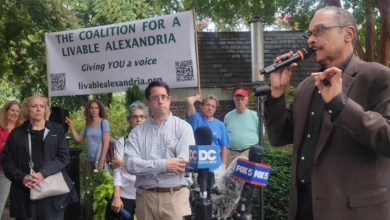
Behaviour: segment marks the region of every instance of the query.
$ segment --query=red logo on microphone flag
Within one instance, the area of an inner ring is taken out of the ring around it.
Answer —
[[[233,176],[235,178],[246,182],[252,184],[256,185],[265,186],[267,185],[270,173],[271,168],[270,166],[252,162],[250,161],[239,158],[237,162]]]

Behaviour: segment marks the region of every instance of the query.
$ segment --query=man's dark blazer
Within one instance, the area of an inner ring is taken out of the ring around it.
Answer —
[[[338,117],[333,122],[329,113],[324,111],[320,134],[316,149],[311,179],[312,185],[312,194],[313,214],[315,220],[390,220],[390,160],[390,69],[380,64],[364,62],[353,55],[348,65],[342,74],[342,91],[348,97],[348,101]],[[286,108],[286,101],[281,101],[265,107],[266,122],[270,143],[274,146],[281,146],[293,143],[292,171],[291,175],[289,209],[288,220],[295,220],[297,209],[297,199],[296,170],[298,157],[311,99],[315,86],[315,81],[313,77],[308,77],[297,87],[293,103]]]

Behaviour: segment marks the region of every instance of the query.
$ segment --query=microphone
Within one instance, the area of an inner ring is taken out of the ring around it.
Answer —
[[[304,60],[311,56],[313,52],[313,49],[308,47],[307,48],[303,48],[299,50],[290,57],[273,64],[260,70],[259,71],[259,75],[268,75],[273,72],[277,70],[281,69],[288,66],[293,63]]]
[[[196,129],[194,133],[196,145],[191,145],[189,151],[190,152],[189,159],[190,159],[189,166],[195,171],[202,169],[206,169],[213,170],[218,168],[217,160],[217,153],[220,147],[218,146],[211,145],[213,136],[210,128],[206,126],[201,126]]]
[[[221,218],[225,218],[229,216],[235,207],[238,203],[240,199],[242,188],[243,190],[244,183],[243,181],[233,178],[233,174],[238,160],[241,159],[249,159],[244,156],[239,156],[234,159],[228,167],[227,167],[225,172],[221,179],[217,184],[219,195],[212,195],[211,197],[212,205],[212,209],[215,216]]]
[[[197,128],[194,133],[195,141],[196,145],[211,145],[212,143],[213,137],[212,132],[210,128],[206,126],[201,126]]]
[[[264,152],[264,148],[258,145],[254,145],[250,147],[249,154],[249,161],[241,159],[238,159],[233,178],[244,181],[245,183],[242,190],[240,202],[238,210],[236,210],[232,216],[234,220],[252,220],[252,215],[247,213],[247,212],[252,196],[254,185],[265,186],[267,185],[271,167],[266,165],[260,164],[263,160]],[[263,201],[261,193],[260,203],[260,207],[263,208]],[[259,190],[263,190],[262,188]]]
[[[127,220],[128,219],[130,219],[131,215],[131,214],[122,207],[121,207],[119,212],[120,216]],[[105,197],[106,202],[107,200],[107,205],[111,206],[112,200],[110,197],[106,196]]]
[[[210,200],[210,195],[213,193],[218,193],[218,190],[212,187],[215,181],[214,178],[214,173],[209,171],[218,168],[217,160],[218,154],[219,146],[215,146],[211,145],[213,136],[212,132],[210,128],[206,126],[201,126],[196,129],[194,133],[196,145],[189,146],[189,169],[186,170],[194,171],[198,173],[197,181],[199,184],[200,191],[195,204],[195,215],[185,216],[182,219],[208,220],[212,220],[212,206]]]

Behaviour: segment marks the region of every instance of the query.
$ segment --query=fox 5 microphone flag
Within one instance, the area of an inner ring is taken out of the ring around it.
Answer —
[[[246,160],[239,158],[237,162],[233,176],[235,178],[246,182],[252,184],[256,185],[265,186],[267,185],[270,173],[271,167],[266,165],[256,163]]]

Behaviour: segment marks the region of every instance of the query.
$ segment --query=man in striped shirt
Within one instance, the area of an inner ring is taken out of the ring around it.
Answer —
[[[136,175],[135,187],[137,188],[136,195],[136,207],[137,219],[142,220],[181,220],[183,216],[191,214],[189,199],[189,191],[187,187],[192,184],[192,179],[184,176],[185,164],[189,162],[189,145],[195,145],[194,135],[191,126],[186,122],[177,117],[173,116],[169,110],[172,97],[169,96],[169,88],[167,84],[163,82],[154,82],[149,84],[145,91],[146,103],[150,109],[152,117],[131,131],[128,138],[129,143],[129,148],[125,149],[125,167],[130,174]]]

